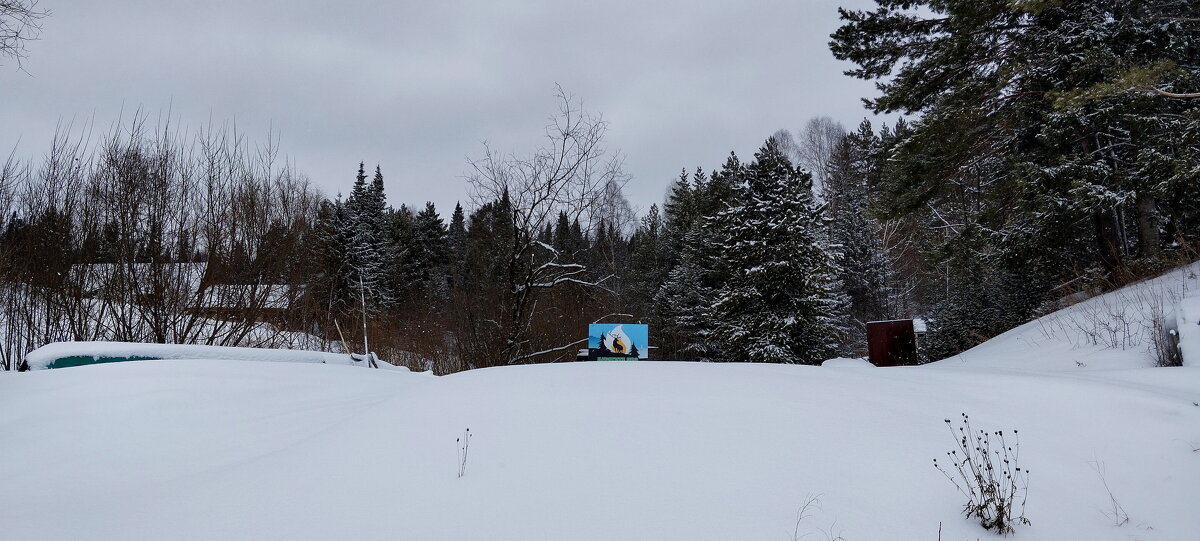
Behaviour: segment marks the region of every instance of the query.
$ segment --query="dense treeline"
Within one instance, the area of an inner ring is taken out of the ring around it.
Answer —
[[[927,352],[933,359],[952,354],[1035,316],[1045,303],[1075,290],[1112,287],[1190,257],[1189,250],[1199,234],[1200,108],[1195,100],[1170,97],[1200,88],[1200,4],[1189,0],[906,1],[878,0],[876,11],[841,11],[845,25],[832,36],[833,55],[856,65],[848,74],[877,82],[880,95],[866,102],[874,111],[905,113],[912,121],[892,129],[898,141],[889,152],[875,212],[910,224],[923,262],[923,302],[933,324]]]
[[[276,167],[273,144],[258,152],[236,134],[207,130],[189,138],[164,126],[150,131],[140,117],[91,148],[65,134],[57,136],[45,162],[36,168],[10,159],[0,178],[5,211],[0,236],[0,275],[5,313],[4,346],[9,364],[30,348],[59,340],[110,340],[302,347],[357,351],[365,332],[373,349],[392,361],[445,372],[492,365],[574,359],[588,323],[618,319],[654,324],[658,358],[812,363],[861,349],[862,322],[893,314],[898,293],[861,283],[860,271],[887,282],[891,262],[880,240],[881,230],[859,202],[876,139],[872,133],[835,135],[833,161],[819,202],[809,173],[794,166],[785,137],[771,136],[748,164],[731,154],[722,167],[706,175],[701,168],[676,180],[661,213],[656,204],[638,220],[620,191],[626,179],[619,160],[602,149],[605,124],[562,95],[560,114],[547,133],[547,144],[526,157],[502,157],[489,152],[473,164],[471,211],[457,205],[447,222],[430,202],[420,209],[388,206],[383,168],[360,165],[346,197],[325,198],[290,167]]]
[[[653,359],[806,363],[865,352],[865,323],[874,320],[924,316],[931,328],[921,347],[927,361],[951,355],[1056,306],[1059,298],[1119,285],[1193,257],[1200,226],[1200,106],[1186,94],[1200,87],[1200,10],[1191,2],[960,1],[914,2],[879,0],[875,11],[841,11],[845,24],[832,37],[832,54],[855,65],[849,75],[878,81],[879,96],[866,102],[873,111],[903,115],[889,126],[864,121],[851,131],[827,118],[813,119],[800,133],[776,132],[746,162],[732,153],[715,169],[687,168],[671,184],[664,202],[636,215],[624,197],[620,156],[604,149],[606,124],[563,93],[543,145],[526,155],[502,155],[488,148],[468,165],[471,197],[444,216],[433,204],[389,206],[384,167],[350,166],[347,196],[325,197],[275,155],[275,144],[254,148],[236,134],[210,129],[191,137],[137,120],[93,146],[61,135],[37,167],[10,159],[0,174],[0,295],[0,355],[6,362],[47,341],[94,339],[360,349],[364,335],[383,358],[443,373],[486,366],[574,359],[588,322],[639,321],[651,324]]]

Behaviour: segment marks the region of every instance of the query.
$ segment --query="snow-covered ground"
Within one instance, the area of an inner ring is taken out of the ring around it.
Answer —
[[[1157,277],[1088,299],[1010,330],[968,351],[937,363],[944,366],[956,365],[1031,370],[1072,371],[1114,368],[1151,367],[1156,365],[1152,337],[1162,329],[1155,328],[1155,321],[1177,320],[1186,364],[1200,366],[1200,326],[1196,323],[1200,312],[1200,262],[1175,269]],[[1190,345],[1194,353],[1186,355]]]
[[[1109,349],[1046,336],[1028,325],[953,359],[920,367],[861,369],[861,362],[837,361],[822,367],[647,362],[578,363],[486,369],[445,376],[320,364],[193,360],[144,361],[0,375],[0,539],[96,539],[733,540],[938,540],[969,540],[998,538],[959,514],[964,499],[932,464],[955,445],[944,421],[968,412],[976,429],[1020,429],[1020,465],[1030,470],[1027,515],[1033,525],[1018,527],[1013,540],[1196,540],[1200,535],[1200,367],[1151,368],[1144,348]],[[468,427],[472,436],[461,478],[459,441]],[[1112,516],[1114,498],[1130,519],[1122,524]],[[811,501],[801,521],[796,514]]]

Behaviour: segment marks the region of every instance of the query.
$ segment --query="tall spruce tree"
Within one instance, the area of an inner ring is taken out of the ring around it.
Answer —
[[[501,330],[511,322],[512,314],[504,308],[509,305],[513,291],[508,286],[514,263],[511,258],[511,247],[516,235],[511,201],[506,190],[499,199],[482,205],[470,215],[467,227],[464,280],[456,290],[451,314],[456,329],[453,344],[455,352],[467,368],[487,367],[502,362],[502,353],[507,345],[507,338]]]
[[[351,281],[354,275],[347,247],[348,228],[345,224],[348,214],[344,203],[339,196],[332,201],[323,201],[319,207],[316,224],[306,235],[304,246],[307,251],[308,271],[308,286],[306,292],[317,313],[337,314],[353,307]]]
[[[896,275],[882,241],[880,224],[868,211],[870,197],[869,186],[872,179],[877,173],[876,157],[878,152],[879,141],[869,121],[864,120],[856,132],[844,135],[833,147],[824,187],[824,194],[831,246],[831,250],[838,252],[838,279],[849,299],[848,324],[853,330],[848,341],[848,354],[865,354],[865,325],[868,321],[888,319],[910,314],[899,314],[896,299],[899,292]]]
[[[388,233],[387,237],[392,255],[387,264],[387,276],[392,291],[403,301],[410,302],[422,297],[424,292],[421,270],[421,248],[418,244],[416,229],[416,216],[407,205],[402,204],[399,208],[392,209],[389,214]]]
[[[726,280],[729,268],[723,261],[721,250],[711,239],[717,234],[715,215],[733,203],[736,193],[734,187],[745,181],[745,167],[732,152],[720,170],[706,176],[699,167],[689,181],[685,172],[671,190],[666,207],[664,242],[668,255],[665,278],[654,298],[654,321],[660,332],[663,358],[719,360],[722,353],[713,339],[713,321],[709,313],[719,288]]]
[[[465,216],[462,205],[457,202],[447,231],[447,262],[452,288],[462,281],[463,277],[466,253],[466,242],[467,236]]]
[[[448,279],[446,265],[448,261],[448,243],[446,227],[432,202],[427,202],[425,208],[416,215],[413,226],[414,227],[415,245],[418,249],[415,255],[418,278],[427,299],[432,302],[440,302],[449,298]]]
[[[662,239],[664,224],[658,207],[655,203],[641,219],[639,227],[630,240],[631,263],[628,275],[628,303],[636,316],[649,320],[653,311],[653,299],[666,277],[667,265]]]
[[[355,285],[363,288],[368,310],[377,310],[391,306],[396,298],[387,278],[387,263],[392,257],[386,235],[388,219],[382,172],[378,166],[371,184],[367,184],[364,166],[361,162],[356,180],[346,204],[347,216],[343,223],[346,233],[350,266],[354,275],[351,280]]]
[[[684,239],[685,247],[678,263],[669,271],[654,297],[655,316],[653,320],[660,336],[663,358],[675,360],[720,360],[721,352],[714,342],[712,334],[713,322],[709,311],[716,296],[713,263],[699,246],[708,244],[705,240],[706,231],[699,226],[688,231]]]
[[[723,265],[727,267],[728,280],[718,291],[711,311],[714,322],[713,336],[720,345],[722,355],[726,360],[807,364],[816,364],[835,355],[845,338],[843,324],[845,299],[837,282],[835,257],[825,239],[821,210],[814,201],[811,175],[794,167],[773,137],[755,154],[755,160],[745,169],[745,182],[733,185],[736,194],[735,203],[717,214],[715,234],[708,239],[720,253]]]

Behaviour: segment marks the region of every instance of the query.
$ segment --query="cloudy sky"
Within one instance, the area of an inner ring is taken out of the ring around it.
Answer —
[[[283,152],[328,193],[347,192],[359,161],[382,165],[391,204],[435,202],[444,213],[466,194],[466,158],[480,155],[483,140],[502,150],[523,153],[537,145],[555,104],[556,82],[610,122],[607,146],[624,154],[628,197],[639,210],[661,200],[668,182],[684,167],[716,168],[731,149],[747,158],[775,129],[799,129],[811,116],[828,115],[851,127],[868,114],[858,98],[872,94],[872,84],[841,75],[848,66],[831,58],[827,37],[838,25],[836,6],[868,7],[868,0],[707,1],[460,1],[166,0],[41,0],[53,12],[19,72],[10,60],[0,67],[0,148],[33,158],[44,153],[57,122],[94,123],[100,132],[138,107],[153,113],[169,110],[176,121],[191,126],[235,121],[239,130],[257,140],[275,129]]]

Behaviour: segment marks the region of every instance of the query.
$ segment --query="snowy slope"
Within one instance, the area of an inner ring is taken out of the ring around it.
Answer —
[[[963,353],[935,363],[942,366],[989,367],[1045,371],[1071,371],[1155,366],[1151,337],[1157,332],[1154,319],[1177,320],[1186,364],[1200,366],[1200,327],[1197,323],[1200,309],[1200,263],[1177,268],[1160,276],[1091,298],[1008,331]]]
[[[0,376],[0,484],[6,497],[0,513],[4,539],[316,539],[513,540],[550,539],[749,540],[826,539],[823,530],[857,540],[935,540],[940,523],[944,540],[994,538],[959,514],[962,499],[931,464],[953,445],[943,420],[967,411],[978,428],[1020,428],[1023,465],[1031,470],[1028,515],[1034,525],[1017,529],[1015,540],[1096,539],[1193,540],[1200,529],[1200,451],[1200,371],[1194,368],[1032,372],[962,366],[870,369],[739,364],[580,363],[487,369],[446,376],[312,364],[174,360],[108,364]],[[1109,486],[1131,519],[1120,527],[1102,513],[1112,503],[1090,463],[1103,462]],[[457,441],[467,427],[472,434],[465,475],[459,479]],[[797,510],[814,495],[820,503],[796,526]]]

